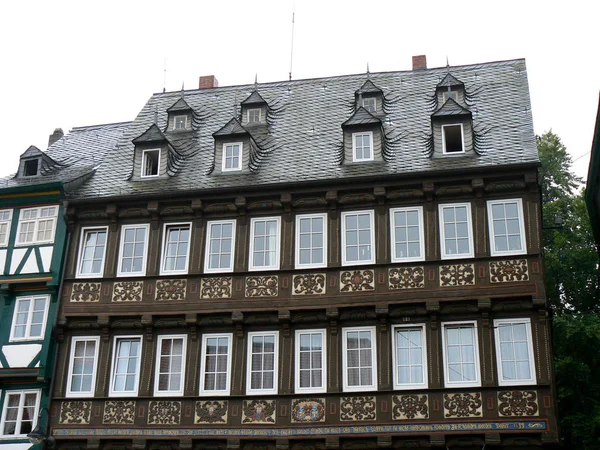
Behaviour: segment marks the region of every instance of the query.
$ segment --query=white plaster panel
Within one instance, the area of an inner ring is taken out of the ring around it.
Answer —
[[[22,368],[27,367],[38,354],[42,348],[42,344],[22,344],[18,345],[6,345],[1,348],[8,363],[10,368]]]
[[[3,450],[28,450],[32,448],[32,444],[28,443],[15,443],[11,444],[3,443],[5,444],[0,444],[0,448]]]
[[[16,270],[20,263],[24,255],[27,250],[26,248],[17,248],[13,250],[12,257],[10,264],[10,273],[11,275],[15,274]]]
[[[5,249],[0,249],[0,273],[4,273],[3,272],[6,260],[7,250]]]
[[[47,247],[40,247],[41,260],[42,260],[43,267],[43,271],[46,272],[50,272],[50,269],[53,252],[54,246],[49,246]]]
[[[35,251],[32,251],[27,259],[27,260],[20,273],[22,274],[26,274],[39,273],[39,268],[37,263],[37,259],[35,253]]]

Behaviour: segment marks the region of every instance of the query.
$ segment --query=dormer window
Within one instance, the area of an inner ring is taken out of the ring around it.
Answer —
[[[248,124],[254,124],[262,122],[262,118],[261,109],[259,108],[255,108],[251,109],[247,109],[247,120]]]
[[[368,97],[362,99],[362,107],[368,111],[372,113],[377,112],[377,98],[375,97]]]
[[[449,98],[452,98],[453,100],[458,102],[459,100],[457,91],[449,90],[451,91],[442,91],[442,104],[446,102]]]
[[[238,171],[242,170],[242,156],[243,142],[238,142],[236,143],[227,143],[223,144],[222,167],[222,172],[234,171]]]
[[[186,130],[188,127],[187,122],[188,124],[188,115],[175,115],[173,121],[173,129],[176,130]]]
[[[151,150],[144,150],[142,153],[142,162],[141,177],[154,177],[159,175],[160,165],[161,149],[153,149]]]
[[[39,172],[39,165],[40,161],[38,158],[34,159],[24,161],[23,168],[23,174],[21,174],[25,177],[28,177],[37,176]]]
[[[352,133],[353,151],[353,162],[369,161],[373,160],[373,132],[363,132],[359,133]]]
[[[454,124],[442,125],[442,138],[443,154],[460,154],[464,153],[463,124],[459,123],[460,124]]]

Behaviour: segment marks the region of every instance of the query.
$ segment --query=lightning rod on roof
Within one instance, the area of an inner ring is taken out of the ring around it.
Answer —
[[[167,59],[165,56],[164,60],[164,64],[163,79],[163,93],[167,92],[166,91],[166,83],[167,65]]]
[[[295,14],[295,0],[293,2],[292,22],[291,39],[290,64],[289,77],[289,81],[293,80],[292,79],[293,56],[294,42],[294,36]]]

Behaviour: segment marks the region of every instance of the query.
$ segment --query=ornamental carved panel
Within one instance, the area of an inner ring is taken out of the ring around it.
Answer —
[[[245,296],[248,297],[274,297],[278,296],[278,276],[274,275],[272,276],[252,276],[246,277],[245,283],[246,281]]]
[[[373,270],[349,270],[340,272],[340,292],[364,292],[366,291],[371,292],[375,290],[375,279]]]
[[[135,420],[135,409],[136,403],[135,401],[115,400],[106,401],[104,407],[103,424],[124,425],[133,425]]]
[[[440,287],[460,286],[475,285],[475,270],[473,264],[453,264],[451,265],[441,265],[439,269]]]
[[[528,264],[526,259],[521,259],[517,260],[491,261],[489,264],[490,283],[496,283],[525,281],[529,280]]]
[[[143,281],[122,281],[114,283],[113,290],[112,302],[138,302],[142,301],[143,285]]]
[[[340,405],[340,421],[365,421],[376,420],[376,397],[372,396],[358,396],[356,397],[342,397]]]
[[[498,409],[499,415],[507,417],[510,416],[539,416],[538,396],[536,391],[524,391],[518,390],[516,391],[500,391],[498,394]]]
[[[204,299],[218,299],[231,298],[232,294],[232,277],[212,277],[201,279],[201,284],[200,297]]]
[[[101,287],[101,283],[87,282],[85,283],[73,283],[72,288],[70,302],[100,302]]]
[[[150,401],[148,408],[148,425],[179,425],[181,417],[181,401],[170,401],[162,400],[160,401]]]
[[[308,399],[293,399],[291,405],[291,419],[292,423],[306,423],[323,422],[325,421],[326,407],[326,400],[323,398],[310,398]]]
[[[61,406],[59,422],[61,424],[90,424],[91,412],[92,401],[69,401],[67,402],[62,402]]]
[[[228,417],[228,400],[216,400],[214,401],[197,401],[195,407],[195,419],[194,423],[199,424],[226,424]]]
[[[474,417],[483,417],[482,396],[478,391],[473,393],[445,393],[443,397],[444,411],[444,417],[448,418],[453,417],[461,418]]]
[[[276,424],[276,400],[244,400],[242,408],[242,424]]]
[[[326,294],[326,273],[313,273],[311,274],[302,274],[293,276],[293,286],[292,295],[311,295]]]
[[[393,290],[405,289],[424,288],[424,266],[417,266],[415,267],[406,267],[392,268],[388,270],[389,289]]]
[[[156,283],[156,301],[170,301],[185,300],[186,296],[187,279],[166,279],[164,280],[158,280]]]
[[[396,395],[392,396],[393,405],[392,416],[394,420],[421,419],[427,419],[429,416],[429,412],[428,395],[425,394],[421,395],[415,395],[410,394],[406,395]]]

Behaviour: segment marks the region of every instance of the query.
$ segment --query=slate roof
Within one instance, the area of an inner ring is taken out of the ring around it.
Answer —
[[[187,103],[183,97],[180,98],[180,99],[175,102],[172,106],[167,109],[167,113],[168,112],[188,111],[192,109],[191,108]]]
[[[371,80],[371,79],[366,80],[363,85],[357,90],[356,94],[361,93],[365,94],[366,93],[381,93],[382,91],[379,87],[375,86]]]
[[[372,115],[371,113],[361,106],[360,106],[354,114],[347,120],[342,124],[343,127],[356,125],[373,124],[378,123],[376,124],[382,123],[380,119]]]
[[[259,94],[257,90],[254,90],[245,100],[240,103],[243,105],[248,105],[265,104],[266,102],[263,97]]]
[[[439,88],[443,87],[460,86],[464,86],[464,83],[460,81],[449,72],[448,72],[444,78],[438,83],[437,87]]]
[[[448,98],[448,100],[437,110],[432,114],[432,117],[453,116],[458,116],[471,115],[471,111],[470,111],[461,105],[456,102],[453,98]]]
[[[506,165],[539,164],[534,134],[525,60],[515,60],[451,67],[452,74],[463,82],[470,98],[474,129],[485,130],[485,138],[479,141],[481,155],[449,158],[427,156],[427,143],[431,133],[431,116],[434,112],[436,87],[448,72],[448,68],[364,74],[223,87],[185,92],[185,100],[193,110],[205,113],[202,122],[185,136],[187,148],[176,175],[166,180],[129,180],[134,149],[133,139],[145,132],[157,120],[158,128],[165,129],[168,117],[167,110],[182,96],[180,92],[154,94],[124,133],[115,150],[110,152],[92,177],[74,195],[79,197],[156,195],[180,192],[197,193],[226,189],[241,190],[250,187],[331,180],[353,182],[360,177],[403,177],[442,171],[466,172]],[[232,106],[253,93],[257,88],[270,108],[276,107],[278,112],[268,126],[269,152],[263,152],[254,172],[224,175],[210,171],[214,161],[215,142],[213,135],[231,121]],[[402,137],[390,160],[357,165],[347,161],[341,164],[337,158],[342,137],[341,125],[351,117],[354,111],[355,93],[369,78],[387,98],[394,99],[382,119],[388,133]]]
[[[13,188],[57,182],[64,182],[66,190],[75,189],[92,174],[94,170],[102,161],[108,152],[117,151],[117,144],[122,137],[131,122],[119,123],[74,128],[65,136],[60,139],[43,152],[32,145],[22,156],[28,157],[40,155],[43,157],[40,177],[15,178],[15,174],[0,178],[0,189]]]

